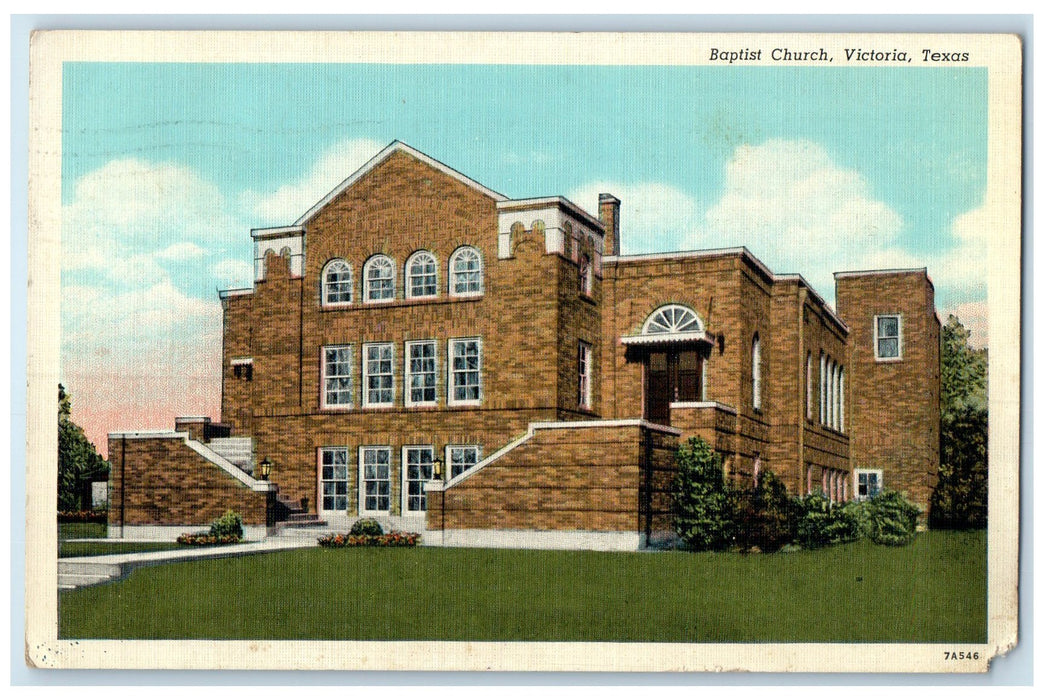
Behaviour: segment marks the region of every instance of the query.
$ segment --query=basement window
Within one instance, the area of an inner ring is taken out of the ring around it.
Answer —
[[[856,470],[856,498],[859,500],[866,500],[874,497],[883,489],[883,475],[881,470]]]

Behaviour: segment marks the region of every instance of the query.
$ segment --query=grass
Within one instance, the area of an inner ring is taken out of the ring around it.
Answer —
[[[59,523],[59,544],[58,554],[59,558],[171,550],[184,548],[175,542],[128,542],[122,541],[100,542],[71,542],[67,540],[106,537],[107,530],[105,524],[97,523]]]
[[[905,548],[886,548],[863,541],[822,550],[768,555],[666,553],[617,553],[423,548],[310,549],[138,569],[125,581],[60,593],[60,638],[213,639],[505,640],[699,642],[984,642],[986,638],[986,532],[929,532]]]

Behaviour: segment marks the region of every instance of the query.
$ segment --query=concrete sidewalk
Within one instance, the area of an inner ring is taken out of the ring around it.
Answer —
[[[317,546],[317,538],[329,529],[311,531],[299,530],[292,534],[284,533],[255,542],[232,545],[195,547],[173,550],[63,558],[58,559],[58,590],[67,590],[122,579],[136,568],[194,560],[234,557]],[[99,541],[113,542],[118,540],[108,539]]]

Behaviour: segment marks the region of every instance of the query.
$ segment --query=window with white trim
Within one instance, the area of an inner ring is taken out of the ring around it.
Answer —
[[[388,445],[374,447],[359,447],[359,454],[360,514],[387,514],[390,510],[390,497],[391,449]]]
[[[480,461],[481,451],[481,447],[474,445],[450,445],[446,447],[447,457],[447,462],[449,470],[449,477],[453,478],[473,467]]]
[[[389,406],[393,404],[394,394],[393,343],[388,343],[364,344],[363,382],[364,386],[363,405],[368,407],[375,406]]]
[[[824,425],[826,421],[826,357],[825,353],[821,349],[820,356],[820,370],[819,393],[819,422]]]
[[[385,302],[394,300],[395,292],[395,268],[391,259],[383,255],[376,255],[369,259],[364,266],[363,273],[365,289],[364,301],[369,302]]]
[[[320,449],[321,511],[348,511],[348,447],[326,447]]]
[[[411,256],[406,265],[407,274],[406,285],[406,298],[425,298],[436,297],[438,292],[437,277],[437,265],[434,255],[427,251],[418,251]]]
[[[752,373],[752,404],[754,409],[761,409],[762,401],[762,379],[761,344],[759,336],[756,332],[752,342],[752,350],[751,359],[752,365],[751,369]]]
[[[591,345],[581,341],[578,348],[578,404],[581,409],[591,409]]]
[[[857,469],[855,472],[855,480],[856,484],[855,495],[858,500],[864,500],[872,498],[878,494],[883,488],[883,474],[881,470],[865,470]]]
[[[340,346],[327,346],[323,348],[322,379],[322,408],[344,408],[352,406],[352,345],[342,345]]]
[[[899,360],[902,356],[902,319],[900,314],[874,316],[874,336],[875,360]]]
[[[806,415],[808,420],[813,420],[814,391],[812,353],[808,351],[806,361]]]
[[[252,358],[238,358],[231,361],[234,378],[246,381],[252,381],[253,373],[253,362]]]
[[[337,258],[328,262],[324,269],[322,276],[322,300],[323,306],[336,306],[350,304],[352,299],[353,284],[351,266],[345,260]]]
[[[403,448],[403,498],[402,513],[422,513],[426,511],[426,502],[425,483],[433,478],[434,446],[408,446]]]
[[[584,254],[580,256],[578,269],[579,279],[579,290],[581,294],[588,296],[592,295],[593,277],[591,261],[588,255]]]
[[[841,366],[839,373],[839,389],[838,393],[839,399],[838,428],[841,432],[845,432],[845,395],[844,366]]]
[[[406,374],[405,383],[406,391],[405,402],[407,406],[434,405],[437,400],[436,394],[437,376],[436,342],[432,340],[406,341]]]
[[[450,295],[455,296],[473,296],[483,294],[482,263],[481,256],[475,248],[467,246],[460,248],[454,252],[449,261],[450,281]]]
[[[477,338],[467,338],[449,340],[450,379],[448,404],[453,405],[477,405],[481,397],[481,341]]]

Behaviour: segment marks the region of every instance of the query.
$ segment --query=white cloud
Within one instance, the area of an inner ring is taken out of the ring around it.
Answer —
[[[610,193],[621,200],[621,228],[622,250],[623,254],[677,250],[684,246],[690,232],[699,226],[699,209],[697,200],[676,187],[660,183],[627,184],[603,181],[586,184],[570,192],[566,197],[597,217],[599,193]]]
[[[252,286],[254,269],[250,263],[244,260],[234,259],[226,259],[214,263],[210,269],[211,273],[216,279],[217,283],[227,288]]]
[[[159,253],[158,257],[162,259],[174,261],[185,261],[197,259],[206,256],[207,251],[195,243],[188,241],[183,241],[169,246]]]
[[[991,231],[996,230],[996,225],[991,219],[985,207],[980,207],[963,213],[955,218],[951,225],[951,238],[955,244],[935,255],[930,264],[931,273],[937,284],[941,282],[953,293],[962,298],[985,295],[988,272],[987,264],[988,242]]]
[[[219,408],[221,347],[221,308],[217,300],[207,301],[186,294],[166,280],[120,292],[96,285],[65,285],[62,290],[63,322],[61,379],[74,397],[74,417],[81,422],[90,439],[102,448],[106,433],[118,429],[145,428],[172,428],[174,415],[216,414]]]
[[[244,193],[242,200],[244,209],[251,212],[258,221],[254,226],[279,225],[288,224],[296,220],[337,186],[379,152],[385,145],[369,139],[351,139],[341,142],[329,149],[313,164],[312,168],[295,182],[285,185],[270,193],[264,193],[251,191]]]

